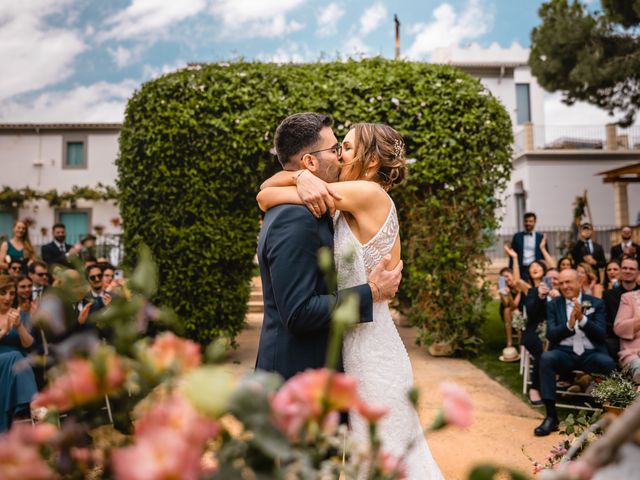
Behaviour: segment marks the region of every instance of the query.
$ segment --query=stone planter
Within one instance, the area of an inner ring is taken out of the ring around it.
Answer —
[[[434,342],[428,346],[428,351],[430,355],[437,357],[444,357],[453,355],[454,351],[452,344],[448,342]]]

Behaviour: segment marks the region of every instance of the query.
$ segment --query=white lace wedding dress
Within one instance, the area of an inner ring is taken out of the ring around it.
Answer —
[[[431,454],[423,433],[417,413],[407,398],[407,393],[414,383],[409,357],[390,314],[387,301],[373,304],[373,322],[360,324],[347,333],[343,346],[344,371],[357,379],[360,395],[364,401],[373,405],[384,405],[389,407],[389,413],[381,420],[379,428],[383,450],[398,456],[404,455],[410,442],[415,441],[414,445],[405,460],[409,480],[431,480],[444,478]],[[339,289],[346,288],[366,283],[368,275],[384,255],[390,252],[398,235],[399,227],[395,206],[389,196],[390,211],[384,224],[374,237],[364,245],[357,240],[343,215],[339,212],[334,219],[334,247]],[[363,442],[368,439],[368,425],[359,415],[353,412],[350,416],[351,435],[357,440]]]

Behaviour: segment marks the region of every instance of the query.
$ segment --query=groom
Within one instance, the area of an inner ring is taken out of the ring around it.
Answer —
[[[401,278],[402,262],[390,272],[385,269],[388,260],[384,259],[370,274],[368,283],[336,292],[328,292],[325,279],[318,265],[317,251],[322,247],[333,248],[333,223],[328,213],[319,218],[314,217],[304,205],[280,205],[266,211],[258,240],[258,257],[261,275],[264,301],[264,317],[260,337],[256,369],[277,372],[286,379],[307,369],[320,368],[325,365],[332,311],[339,299],[349,292],[354,292],[360,296],[360,322],[373,321],[372,303],[392,298],[396,292]],[[316,113],[298,113],[288,117],[278,126],[275,136],[275,149],[283,169],[295,175],[297,170],[307,170],[326,182],[338,181],[340,146],[331,128],[333,122],[331,117]],[[324,211],[331,202],[327,198],[327,205],[315,207]]]

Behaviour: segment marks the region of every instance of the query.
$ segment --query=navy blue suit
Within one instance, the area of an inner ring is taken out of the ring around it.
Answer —
[[[524,238],[525,232],[521,231],[513,235],[511,243],[511,247],[518,255],[518,260],[521,278],[528,279],[528,266],[523,265],[524,255]],[[539,232],[534,232],[535,238],[535,260],[540,260],[544,258],[540,247],[541,242],[543,238],[543,234]],[[513,260],[510,256],[509,261],[509,267],[513,269]]]
[[[587,321],[581,329],[592,344],[594,348],[585,350],[581,355],[577,355],[570,346],[560,345],[561,341],[576,334],[567,327],[566,300],[562,295],[547,304],[547,337],[550,342],[550,349],[542,354],[540,365],[540,374],[541,396],[543,400],[555,400],[555,373],[567,373],[573,370],[580,370],[592,373],[608,374],[616,368],[616,362],[609,356],[605,340],[606,336],[605,305],[602,300],[583,293],[582,301],[590,301],[592,305],[590,314],[585,314]]]
[[[319,368],[325,365],[332,311],[340,297],[351,290],[360,296],[360,322],[373,321],[371,289],[366,284],[343,290],[336,293],[328,292],[325,279],[318,266],[317,252],[322,247],[333,248],[333,223],[328,214],[318,220],[302,205],[281,205],[270,209],[265,215],[258,240],[258,257],[261,275],[264,301],[264,317],[261,331],[256,368],[279,373],[286,379],[309,368]]]
[[[540,361],[543,351],[543,345],[537,331],[539,324],[546,322],[546,314],[547,298],[538,298],[538,287],[533,287],[528,290],[525,300],[525,306],[527,314],[527,321],[521,342],[533,357],[532,368],[532,389],[540,390],[540,380],[539,369]]]

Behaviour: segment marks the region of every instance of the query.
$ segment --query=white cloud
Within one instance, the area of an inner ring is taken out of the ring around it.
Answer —
[[[31,100],[25,101],[10,100],[0,103],[0,117],[2,121],[14,123],[23,122],[122,122],[124,118],[124,112],[127,101],[135,89],[139,87],[139,82],[132,80],[125,80],[118,83],[99,82],[91,85],[78,87],[65,91],[54,91],[41,94]]]
[[[359,36],[353,35],[348,37],[340,49],[340,52],[350,57],[355,58],[365,57],[370,55],[371,51],[370,47],[365,44]]]
[[[139,60],[144,49],[143,45],[139,45],[132,48],[126,48],[120,45],[116,48],[107,48],[108,53],[119,68],[124,67]]]
[[[305,25],[294,20],[288,21],[287,14],[303,4],[307,0],[214,0],[210,10],[212,15],[221,21],[223,27],[219,33],[220,38],[267,38],[278,37],[302,29]]]
[[[131,4],[125,9],[107,18],[104,23],[107,29],[98,35],[98,40],[116,39],[121,40],[147,35],[155,35],[164,33],[167,27],[193,16],[206,9],[207,4],[206,0],[181,0],[177,1],[157,0],[132,0]]]
[[[5,75],[0,76],[0,101],[19,94],[39,89],[60,82],[73,73],[73,63],[75,58],[87,48],[79,33],[70,29],[54,28],[46,24],[45,19],[49,14],[62,13],[72,0],[32,0],[17,2],[1,2],[0,7],[0,57]]]
[[[366,10],[362,15],[360,19],[361,33],[362,35],[366,35],[378,28],[383,21],[388,15],[386,7],[381,2],[377,2]]]
[[[433,13],[433,20],[428,23],[420,23],[409,26],[408,32],[416,35],[413,43],[405,53],[406,57],[412,59],[423,59],[428,56],[437,48],[460,44],[463,41],[479,37],[490,30],[493,24],[493,15],[485,5],[479,0],[469,0],[461,12],[456,12],[450,4],[444,3],[438,6]]]
[[[168,73],[174,72],[187,66],[187,62],[183,60],[178,60],[171,64],[165,64],[159,67],[150,65],[144,65],[143,70],[143,77],[145,81],[153,79]]]
[[[317,21],[318,25],[317,30],[317,36],[323,37],[333,35],[337,32],[337,25],[339,20],[344,16],[345,12],[344,8],[339,4],[334,2],[324,7],[322,7],[317,17]]]
[[[290,63],[303,63],[305,60],[303,55],[300,51],[298,45],[294,43],[288,49],[282,48],[278,48],[275,52],[270,54],[262,53],[257,55],[256,59],[260,61],[277,63],[281,64]]]

